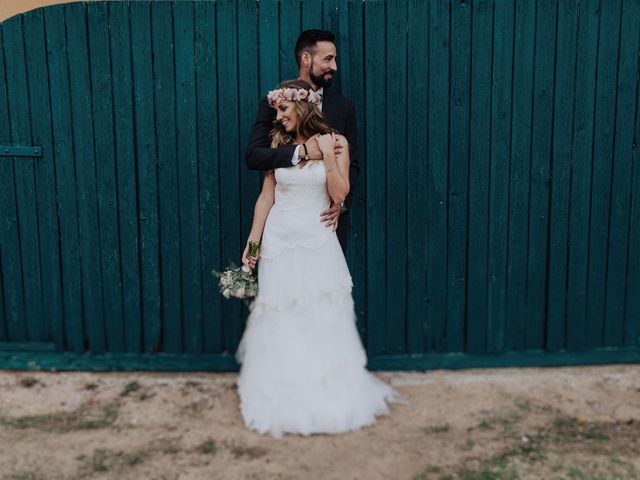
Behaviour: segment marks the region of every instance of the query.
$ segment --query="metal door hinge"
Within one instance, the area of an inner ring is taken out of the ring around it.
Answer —
[[[12,146],[0,145],[0,157],[42,157],[42,147],[22,146]]]

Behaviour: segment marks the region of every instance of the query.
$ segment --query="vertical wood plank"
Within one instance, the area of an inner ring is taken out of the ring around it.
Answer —
[[[71,100],[69,86],[69,71],[67,55],[67,43],[65,35],[65,23],[64,6],[55,6],[45,9],[45,27],[47,35],[47,55],[51,98],[56,100],[51,104],[53,139],[53,148],[56,176],[56,188],[58,207],[58,218],[60,229],[60,240],[64,321],[64,330],[66,338],[65,349],[77,353],[85,352],[80,263],[80,248],[78,226],[78,211],[76,193],[76,180],[73,151]]]
[[[553,117],[553,89],[556,37],[557,0],[540,0],[537,4],[536,19],[533,100],[533,113],[529,207],[529,222],[527,278],[527,312],[524,347],[528,349],[540,349],[544,348],[546,289],[546,273],[548,266],[547,258],[550,166]]]
[[[562,0],[558,2],[554,95],[553,141],[551,164],[551,187],[549,229],[549,257],[547,293],[547,329],[546,348],[550,351],[557,351],[564,348],[566,339],[567,279],[569,218],[570,172],[570,165],[573,152],[573,134],[575,78],[575,69],[577,54],[576,44],[578,23],[578,0]]]
[[[339,35],[340,22],[339,15],[339,4],[338,0],[322,0],[322,29],[330,31],[338,37]],[[385,0],[386,7],[388,5],[387,0]]]
[[[367,159],[365,113],[366,103],[364,85],[364,29],[363,2],[355,2],[348,0],[343,0],[340,5],[341,18],[344,22],[340,30],[339,49],[338,53],[344,94],[353,101],[356,112],[356,147],[360,168],[356,183],[351,185],[352,199],[350,211],[342,220],[350,222],[346,256],[354,285],[352,292],[357,316],[357,326],[363,343],[367,343],[366,325],[367,321],[366,309],[367,305],[366,239],[366,175]],[[307,4],[303,3],[303,10]]]
[[[6,156],[0,160],[0,211],[3,220],[0,232],[0,263],[2,268],[3,284],[3,297],[5,310],[7,337],[11,340],[23,341],[27,339],[27,331],[24,319],[25,300],[22,285],[22,271],[16,200],[14,166],[14,160]],[[0,55],[2,62],[0,66],[0,139],[4,144],[11,144],[12,140],[7,87],[5,38],[9,29],[15,28],[16,18],[5,21],[0,27]]]
[[[427,235],[427,215],[426,208],[428,197],[426,182],[428,155],[428,146],[427,142],[429,125],[427,121],[428,97],[424,93],[424,87],[428,89],[429,41],[428,30],[423,27],[429,24],[428,9],[418,0],[408,2],[408,51],[416,53],[408,64],[408,78],[421,80],[408,82],[407,96],[412,100],[407,105],[407,123],[411,126],[407,131],[409,152],[415,152],[407,156],[407,170],[412,173],[407,176],[407,216],[408,220],[407,247],[407,353],[421,353],[425,348],[425,329],[427,322],[426,261]]]
[[[269,90],[273,89],[280,83],[279,54],[280,47],[279,42],[279,5],[278,0],[262,0],[258,3],[259,25],[259,86],[261,95],[266,95]],[[218,29],[225,31],[226,27],[219,24]]]
[[[42,8],[27,13],[24,18],[27,64],[30,89],[29,91],[31,110],[39,113],[31,117],[33,144],[42,146],[44,153],[35,163],[39,240],[42,280],[42,300],[47,309],[41,321],[44,329],[42,340],[52,338],[60,351],[64,344],[61,275],[58,218],[56,200],[55,167],[54,160],[49,83],[49,72],[47,66],[44,15]]]
[[[330,31],[334,34],[338,42],[337,46],[338,50],[338,62],[340,62],[340,56],[344,54],[339,52],[340,47],[339,40],[341,36],[340,30],[341,18],[339,7],[339,0],[324,0],[322,6],[323,11],[322,16],[322,29]],[[331,86],[332,90],[342,91],[342,77],[339,72],[338,75],[334,76]]]
[[[610,226],[608,247],[607,286],[605,310],[605,343],[619,346],[626,345],[625,296],[633,297],[638,290],[628,290],[626,272],[627,254],[629,243],[629,227],[633,172],[634,131],[630,126],[634,124],[634,114],[638,102],[637,77],[640,22],[640,1],[636,0],[622,3],[621,42],[619,56],[613,163]],[[635,317],[636,326],[640,323],[640,317]]]
[[[301,6],[302,30],[315,29],[321,29],[323,24],[323,0],[303,0]]]
[[[493,0],[481,0],[473,2],[472,23],[472,43],[470,47],[472,57],[471,78],[470,145],[469,180],[468,274],[467,315],[467,351],[474,354],[485,353],[487,346],[488,240],[491,127],[491,73],[493,42],[492,34],[493,22]]]
[[[109,45],[108,14],[106,3],[92,3],[87,5],[89,53],[91,59],[90,68],[95,151],[96,157],[97,194],[101,253],[100,258],[101,262],[105,325],[107,350],[111,352],[125,352],[124,331],[122,314],[123,310],[120,254],[118,236],[117,186],[113,113],[112,85],[111,80],[112,72]]]
[[[13,159],[15,182],[15,196],[20,253],[19,257],[22,268],[22,286],[24,294],[24,319],[28,340],[35,340],[44,336],[44,330],[41,324],[43,317],[41,274],[39,249],[36,188],[34,171],[36,159],[32,157],[16,157]],[[5,52],[12,52],[5,56],[6,83],[12,143],[18,145],[31,145],[31,113],[29,101],[29,81],[27,77],[24,39],[23,16],[17,16],[4,30],[3,40]],[[9,157],[4,157],[3,161],[11,161]]]
[[[170,353],[179,353],[183,352],[182,310],[181,253],[178,181],[178,159],[176,141],[176,92],[174,60],[175,56],[173,16],[172,4],[168,2],[157,2],[152,5],[151,12],[152,47],[154,72],[155,130],[162,133],[156,136],[158,161],[159,214],[160,236],[159,240],[161,280],[161,306],[163,341],[163,351]]]
[[[640,78],[636,77],[635,117],[635,129],[631,148],[632,172],[632,192],[629,231],[629,243],[627,255],[627,280],[625,314],[625,346],[640,346],[640,295],[636,295],[640,290],[640,246],[640,172],[638,139],[640,138]],[[638,9],[637,4],[634,11]]]
[[[134,102],[132,86],[132,75],[131,37],[129,19],[129,4],[125,2],[113,2],[108,5],[111,36],[112,73],[115,125],[116,158],[117,164],[118,211],[122,268],[123,302],[123,319],[127,352],[140,352],[142,347],[141,290],[136,192],[136,160],[134,144]]]
[[[6,220],[11,217],[4,211],[10,202],[5,201],[6,195],[10,192],[9,183],[13,186],[13,173],[8,169],[13,166],[5,161],[0,163],[0,215],[5,219],[3,228],[0,228],[0,340],[4,341],[8,341],[7,318],[5,313],[7,310],[4,291],[4,275],[2,266],[3,258],[2,245],[6,245],[5,241],[6,227],[4,227],[10,223]],[[10,144],[9,117],[5,70],[2,24],[0,27],[0,143],[5,144]]]
[[[300,0],[281,0],[279,3],[280,14],[279,19],[279,27],[280,49],[279,47],[280,67],[279,76],[281,81],[298,78],[299,69],[295,57],[295,45],[298,37],[301,32],[300,26],[301,16],[301,4]],[[241,37],[241,41],[252,39],[251,32],[244,31]],[[251,49],[248,51],[255,51]],[[266,91],[262,93],[266,94]]]
[[[448,234],[447,287],[447,351],[461,352],[465,350],[465,330],[467,287],[467,253],[468,195],[470,127],[470,94],[471,4],[463,1],[451,3],[451,91],[450,95],[451,115],[449,136],[450,150],[450,169],[448,190]]]
[[[202,299],[199,248],[200,241],[197,144],[195,67],[193,2],[179,2],[173,4],[175,30],[176,114],[178,174],[179,193],[181,245],[181,273],[183,294],[182,299],[182,318],[186,353],[200,353],[202,349]]]
[[[215,5],[211,2],[199,2],[195,4],[196,52],[197,112],[200,197],[201,248],[203,301],[204,347],[206,352],[220,352],[222,348],[222,323],[221,306],[222,298],[217,289],[217,278],[211,274],[213,270],[220,271],[222,267],[220,261],[220,187],[218,143],[216,134],[219,128],[217,96],[218,90],[216,75],[216,28]],[[248,0],[243,5],[252,8],[251,14],[257,22],[257,14],[255,10],[255,2]]]
[[[322,29],[330,31],[337,35],[339,34],[339,19],[338,0],[323,0],[322,5]],[[388,0],[384,0],[387,7],[388,7]]]
[[[352,66],[350,60],[352,54],[351,47],[349,21],[349,4],[348,0],[337,0],[336,7],[338,14],[338,29],[335,33],[335,40],[337,51],[338,77],[340,77],[340,83],[339,85],[341,93],[351,99],[351,93],[354,89],[354,87],[351,70]],[[354,44],[358,39],[357,35],[354,31]]]
[[[218,138],[220,149],[221,252],[222,262],[225,266],[231,262],[239,263],[244,246],[240,237],[240,227],[239,212],[240,208],[239,189],[239,148],[238,143],[239,113],[237,107],[238,92],[237,55],[237,19],[236,2],[229,0],[222,0],[217,3],[217,46],[218,84],[224,86],[219,92],[218,106],[226,121],[219,123]],[[224,321],[224,343],[225,351],[232,352],[236,350],[242,331],[241,309],[239,302],[224,302],[222,310]],[[261,47],[261,55],[270,53],[272,63],[277,56],[272,54],[278,50],[269,50],[264,53]],[[266,75],[277,74],[277,69],[268,68]],[[276,26],[275,30],[277,33],[277,3],[275,4]]]
[[[386,67],[388,73],[386,89],[386,123],[397,128],[386,128],[386,164],[384,168],[386,188],[386,211],[385,226],[387,233],[387,239],[385,255],[387,263],[386,274],[386,297],[385,332],[386,352],[391,353],[402,353],[406,350],[405,337],[407,282],[407,220],[406,216],[407,204],[405,188],[398,188],[399,185],[407,185],[407,154],[406,135],[407,117],[406,113],[407,95],[406,87],[407,79],[406,74],[407,64],[405,55],[392,54],[387,56]],[[405,52],[407,47],[406,38],[407,10],[404,0],[387,0],[387,16],[386,45],[390,52]]]
[[[429,122],[427,187],[429,195],[427,206],[427,214],[429,221],[427,232],[427,267],[428,309],[427,318],[428,324],[427,337],[429,350],[443,352],[446,348],[446,304],[448,243],[447,239],[448,205],[448,147],[450,114],[449,109],[449,61],[450,57],[449,2],[444,0],[438,0],[430,3],[429,26],[430,35],[429,50],[429,63],[428,118]]]
[[[238,24],[243,33],[238,37],[239,66],[239,141],[242,148],[246,148],[255,118],[259,100],[270,89],[275,88],[276,84],[264,91],[259,91],[259,80],[256,74],[258,67],[258,52],[254,47],[258,41],[258,19],[256,13],[254,0],[242,0],[238,5]],[[241,237],[243,249],[251,229],[255,204],[257,198],[260,193],[262,184],[260,172],[252,171],[247,168],[243,157],[240,162]],[[288,63],[296,65],[293,53],[293,47],[290,48],[288,59]],[[290,30],[297,31],[299,24],[299,15],[288,19],[297,23]],[[288,76],[282,78],[297,78],[297,72],[293,77]]]
[[[617,73],[620,44],[620,27],[621,1],[610,0],[601,3],[601,16],[599,29],[596,95],[593,156],[590,220],[587,307],[587,346],[616,345],[623,341],[623,323],[605,322],[605,301],[607,289],[607,259],[609,235],[611,189],[613,157],[613,142],[615,133]]]
[[[140,236],[140,258],[143,326],[142,348],[144,352],[156,351],[160,341],[160,288],[158,234],[157,175],[157,156],[154,123],[153,84],[151,45],[150,4],[141,2],[131,2],[131,20],[133,27],[131,31],[131,50],[133,69],[135,140],[137,167],[138,209],[138,221]],[[194,251],[190,250],[192,256]]]
[[[65,18],[67,30],[69,69],[71,96],[71,122],[74,135],[73,142],[73,150],[76,170],[82,280],[83,314],[87,330],[87,337],[91,353],[102,353],[106,350],[100,258],[101,252],[99,234],[99,222],[97,204],[97,193],[94,136],[91,103],[86,101],[92,95],[90,82],[86,24],[86,5],[78,3],[65,6]]]
[[[4,290],[3,282],[2,265],[2,253],[0,247],[0,341],[7,341],[8,339],[5,311]],[[0,181],[5,181],[4,177],[0,177]],[[0,106],[0,110],[2,109]]]
[[[571,169],[572,173],[571,180],[569,252],[567,307],[567,349],[572,350],[580,350],[586,348],[588,332],[585,320],[588,314],[586,300],[587,294],[589,227],[591,188],[594,123],[594,105],[599,14],[599,2],[595,0],[588,0],[581,3],[578,30],[578,51],[575,96],[575,116],[573,138],[574,143]],[[589,344],[594,345],[590,339]]]
[[[507,269],[509,180],[509,163],[511,147],[511,112],[514,27],[514,5],[510,2],[497,2],[494,8],[493,53],[491,127],[491,145],[489,209],[488,300],[487,351],[491,353],[503,351],[505,346]]]
[[[533,81],[535,20],[535,2],[516,2],[513,78],[513,88],[517,95],[513,95],[512,106],[512,136],[509,177],[509,213],[508,236],[507,291],[506,331],[506,350],[521,350],[524,346],[526,320],[529,315],[526,300],[526,287],[528,244],[528,215],[530,178]]]
[[[238,3],[238,27],[242,33],[238,39],[239,97],[238,105],[239,111],[239,140],[241,148],[246,148],[255,118],[259,99],[264,92],[258,91],[259,80],[256,74],[258,70],[258,52],[254,47],[258,41],[258,21],[254,0],[243,0]],[[261,172],[252,171],[247,168],[242,155],[240,155],[240,207],[241,237],[239,247],[243,249],[251,229],[255,204],[261,189]],[[287,65],[290,73],[294,69],[296,74],[286,74],[281,78],[297,78],[296,64],[293,51],[299,28],[299,0],[290,2],[288,6],[281,4],[282,14],[290,7],[291,11],[286,19],[281,18],[281,34],[289,35],[289,40],[293,35],[293,44],[286,48],[287,59],[280,62],[281,66]],[[248,315],[248,309],[242,304],[242,318],[246,319]],[[283,21],[289,24],[285,28]]]
[[[384,352],[385,343],[386,281],[386,235],[385,158],[385,124],[380,119],[385,118],[386,88],[386,78],[379,66],[384,65],[386,56],[385,34],[386,30],[385,15],[385,4],[381,1],[368,1],[364,5],[365,39],[366,64],[365,69],[366,108],[365,112],[366,118],[367,167],[366,172],[367,203],[366,207],[367,217],[367,313],[367,352],[370,357]]]

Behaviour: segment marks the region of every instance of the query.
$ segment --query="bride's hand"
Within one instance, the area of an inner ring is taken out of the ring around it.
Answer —
[[[324,154],[329,152],[333,153],[335,149],[335,145],[336,141],[332,134],[325,134],[317,136],[317,141],[320,151]]]
[[[247,241],[247,244],[243,252],[242,257],[242,264],[248,266],[252,271],[255,269],[259,256],[259,252],[255,257],[253,256],[247,257],[249,247],[249,243]]]

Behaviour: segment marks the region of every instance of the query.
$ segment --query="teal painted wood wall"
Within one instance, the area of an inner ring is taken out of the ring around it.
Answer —
[[[212,271],[240,258],[261,176],[245,168],[242,158],[260,95],[297,73],[292,51],[296,37],[303,28],[328,28],[337,34],[339,73],[335,87],[356,102],[358,122],[358,146],[363,169],[355,189],[348,257],[353,278],[359,328],[373,369],[406,369],[625,362],[640,362],[640,167],[638,163],[640,0],[429,0],[303,0],[148,1],[75,3],[38,9],[0,24],[0,146],[40,146],[42,157],[0,155],[0,368],[234,370],[233,354],[243,330],[247,310],[218,296]]]

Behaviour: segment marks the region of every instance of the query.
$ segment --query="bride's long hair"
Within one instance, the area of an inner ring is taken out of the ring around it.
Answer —
[[[337,132],[329,126],[324,115],[317,105],[304,101],[294,101],[295,109],[298,119],[297,134],[307,139],[317,133],[322,134]],[[270,133],[271,143],[272,148],[293,144],[295,137],[286,131],[283,125],[279,121],[274,120],[273,128]],[[289,88],[304,89],[309,90],[313,87],[305,80],[297,79],[282,82],[278,87],[280,89]]]

